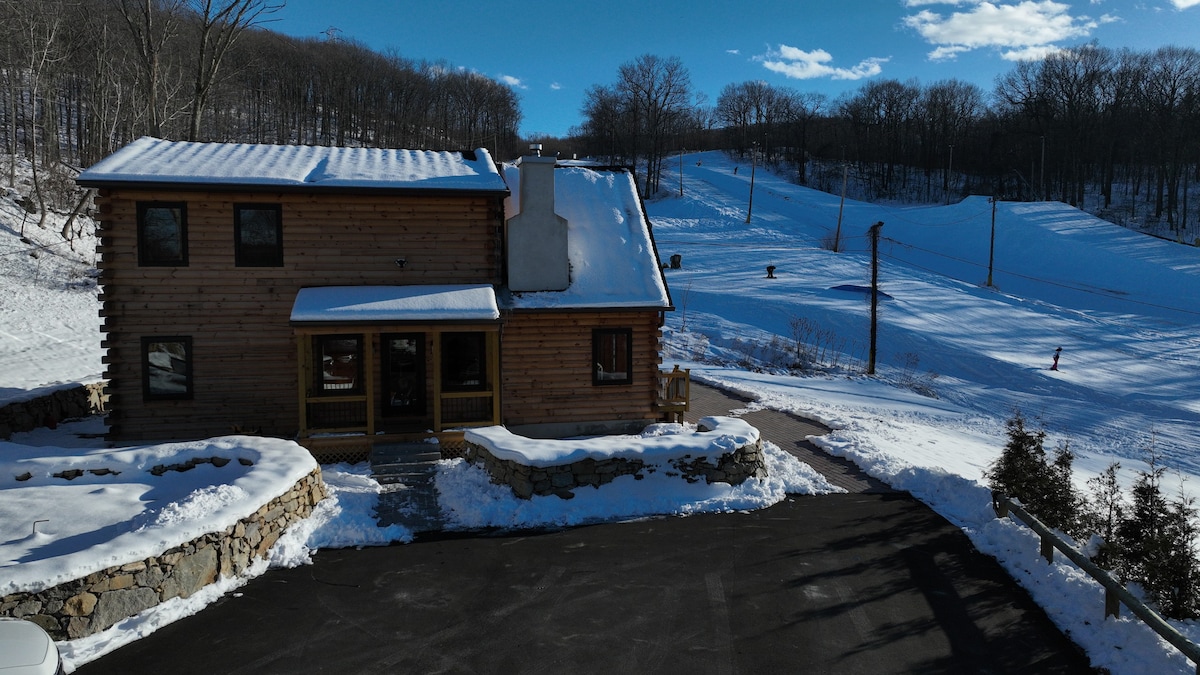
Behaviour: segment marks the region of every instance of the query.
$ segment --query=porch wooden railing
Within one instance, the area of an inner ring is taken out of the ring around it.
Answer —
[[[1196,673],[1200,675],[1200,647],[1183,635],[1143,602],[1134,596],[1117,580],[1097,565],[1008,496],[998,492],[992,492],[993,507],[998,517],[1003,518],[1011,515],[1035,531],[1041,538],[1040,554],[1049,562],[1053,562],[1053,553],[1056,548],[1071,561],[1105,588],[1105,620],[1109,616],[1118,616],[1121,603],[1126,606],[1149,627],[1165,640],[1175,647],[1196,666]]]
[[[667,421],[678,422],[683,412],[689,411],[690,403],[690,369],[681,370],[676,364],[672,371],[660,371],[656,407]]]

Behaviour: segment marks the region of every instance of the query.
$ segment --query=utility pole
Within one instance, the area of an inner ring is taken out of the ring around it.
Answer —
[[[995,233],[995,228],[997,204],[998,198],[994,196],[991,200],[992,205],[991,224],[991,235],[989,253],[988,273],[986,287],[993,287],[993,271],[994,255]]]
[[[757,149],[757,143],[756,141],[752,143],[752,171],[750,185],[750,192],[747,217],[745,222],[747,224],[751,223],[753,197],[755,178],[755,172]]]
[[[949,144],[949,160],[948,164],[946,188],[945,200],[945,204],[949,206],[950,200],[950,189],[952,178],[953,154],[954,144]]]
[[[680,197],[684,196],[683,168],[684,158],[684,154],[685,150],[681,148],[679,159],[679,182],[680,180],[679,193]]]
[[[843,218],[844,204],[847,189],[848,173],[848,163],[843,163],[843,183],[836,230],[835,231],[835,238],[833,244],[833,252],[839,252],[840,244],[840,232]]]
[[[878,270],[879,266],[878,255],[878,244],[881,228],[884,222],[880,221],[870,227],[868,233],[871,238],[872,256],[871,305],[870,341],[867,374],[871,376],[875,374],[877,347],[878,302]]]
[[[1041,135],[1041,172],[1040,170],[1041,177],[1041,193],[1040,198],[1043,202],[1047,200],[1046,193],[1045,166],[1045,136]]]

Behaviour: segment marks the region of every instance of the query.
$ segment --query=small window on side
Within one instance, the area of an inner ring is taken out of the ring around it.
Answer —
[[[594,329],[593,334],[593,360],[592,369],[594,385],[632,384],[632,329],[622,328],[620,329]]]
[[[145,400],[186,400],[193,399],[192,338],[185,336],[171,336],[167,337],[143,337],[141,341],[142,351],[143,392]]]
[[[187,236],[187,217],[186,204],[181,202],[137,202],[137,213],[138,265],[143,266],[188,266]]]
[[[241,267],[278,267],[283,265],[283,256],[281,206],[277,204],[234,204],[235,255],[235,265]]]

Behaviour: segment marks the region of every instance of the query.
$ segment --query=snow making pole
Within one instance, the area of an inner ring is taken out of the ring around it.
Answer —
[[[993,287],[993,271],[994,257],[995,229],[997,202],[998,198],[994,197],[990,200],[992,205],[991,222],[991,231],[989,253],[988,273],[986,286],[990,288]]]
[[[752,144],[751,155],[752,153],[752,168],[747,215],[745,224],[751,224],[753,198],[755,179],[755,173],[757,150],[758,144],[756,140]]]
[[[848,163],[843,163],[843,182],[836,230],[833,245],[833,252],[838,254],[840,246],[840,232],[843,218],[844,204],[846,194],[848,178]]]
[[[680,197],[684,197],[684,185],[683,168],[685,149],[681,147],[679,158],[679,193]]]
[[[871,302],[870,339],[867,375],[874,375],[875,371],[877,348],[878,286],[878,271],[879,267],[878,250],[878,242],[883,221],[879,221],[869,228],[869,236],[871,237],[872,257]]]

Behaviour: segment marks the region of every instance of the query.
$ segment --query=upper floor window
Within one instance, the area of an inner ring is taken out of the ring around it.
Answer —
[[[235,265],[242,267],[278,267],[283,265],[283,255],[281,209],[280,204],[234,204],[235,245]]]
[[[632,329],[625,328],[615,329],[593,329],[593,385],[615,384],[632,384]]]
[[[143,337],[141,341],[142,352],[143,391],[145,400],[191,399],[193,395],[192,360],[192,338],[187,336],[173,336],[171,337]]]
[[[188,262],[187,237],[187,219],[186,204],[179,202],[137,202],[137,225],[138,261],[140,266],[186,266]]]

